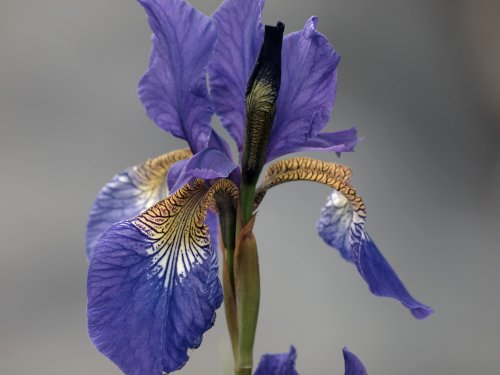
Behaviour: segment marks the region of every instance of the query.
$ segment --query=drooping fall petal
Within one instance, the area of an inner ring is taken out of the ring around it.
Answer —
[[[132,218],[161,200],[167,197],[169,191],[166,179],[170,168],[178,162],[188,159],[192,154],[188,149],[174,151],[129,168],[115,176],[103,187],[94,203],[88,220],[86,236],[86,247],[87,257],[90,259],[95,244],[99,237],[114,223]]]
[[[135,375],[169,373],[182,367],[188,359],[187,351],[200,345],[203,333],[213,325],[216,311],[222,301],[222,291],[218,276],[217,251],[211,246],[209,229],[205,223],[207,209],[213,206],[215,192],[222,192],[236,199],[237,189],[229,180],[220,180],[210,188],[200,180],[192,186],[187,185],[134,219],[115,224],[101,236],[95,247],[89,269],[87,285],[88,306],[87,311],[89,334],[96,347],[119,366],[126,374]]]
[[[393,298],[397,300],[410,310],[414,317],[418,319],[424,319],[433,313],[433,309],[413,298],[366,231],[364,225],[356,224],[356,216],[349,201],[337,191],[333,191],[328,198],[327,203],[323,209],[317,225],[318,232],[325,242],[338,250],[345,259],[354,263],[362,277],[368,285],[370,290],[374,295]],[[353,225],[359,228],[359,235],[353,236],[351,233]]]
[[[392,268],[382,255],[368,234],[365,229],[366,210],[363,202],[349,182],[351,174],[350,170],[342,165],[306,158],[293,158],[279,161],[271,165],[264,180],[264,186],[259,189],[256,198],[256,205],[260,203],[269,188],[287,182],[300,180],[319,182],[329,186],[334,189],[330,196],[317,225],[318,232],[325,242],[339,250],[344,259],[354,263],[362,277],[368,285],[370,290],[374,295],[393,298],[400,302],[411,311],[415,318],[422,319],[433,313],[432,308],[417,301],[409,293]]]
[[[153,32],[152,41],[153,46],[148,70],[139,82],[139,95],[148,115],[159,127],[188,142],[194,154],[206,147],[211,131],[210,120],[213,114],[213,110],[206,84],[206,72],[216,38],[216,31],[210,18],[199,12],[184,0],[139,0],[147,12],[150,26]]]

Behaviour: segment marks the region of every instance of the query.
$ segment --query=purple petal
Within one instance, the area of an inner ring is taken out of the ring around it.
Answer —
[[[207,214],[205,222],[209,229],[211,246],[212,251],[217,252],[220,248],[219,240],[220,232],[220,225],[218,213],[214,212],[210,210],[207,210]]]
[[[171,190],[173,193],[181,187],[193,179],[198,178],[208,180],[227,177],[237,168],[237,165],[222,152],[213,148],[207,148],[193,156],[184,166],[179,174],[176,181]]]
[[[99,240],[90,263],[87,285],[88,307],[87,311],[89,334],[97,348],[119,366],[124,373],[134,375],[167,373],[180,369],[188,359],[187,351],[200,345],[203,333],[214,324],[215,312],[222,302],[222,291],[218,276],[217,250],[210,246],[210,239],[200,211],[190,211],[195,207],[199,209],[198,205],[205,192],[197,186],[183,191],[158,204],[135,219],[113,225]]]
[[[206,146],[211,132],[210,121],[213,111],[206,85],[206,68],[208,64],[216,37],[216,32],[210,18],[199,12],[188,3],[182,0],[139,0],[147,12],[150,26],[153,32],[152,41],[153,45],[148,70],[139,82],[139,95],[149,117],[161,128],[180,138],[187,140],[193,153],[200,151]]]
[[[103,187],[94,203],[88,220],[86,236],[86,248],[87,258],[90,259],[95,244],[99,237],[114,223],[134,217],[168,195],[169,191],[166,182],[167,172],[177,160],[183,161],[191,155],[187,150],[178,150],[147,161],[140,165],[129,168],[115,176]]]
[[[213,15],[213,19],[217,32],[217,40],[215,44],[214,57],[209,65],[210,93],[217,113],[223,125],[235,140],[239,151],[241,152],[244,138],[245,122],[245,94],[246,86],[259,52],[263,38],[263,26],[261,22],[261,12],[264,5],[264,0],[225,0],[221,7]]]
[[[207,146],[209,148],[213,148],[218,150],[224,153],[228,158],[228,159],[232,159],[232,156],[230,147],[226,141],[219,135],[215,129],[212,129],[210,137]]]
[[[224,139],[218,135],[218,133],[212,128],[210,137],[207,146],[209,148],[217,149],[226,155],[230,162],[232,160],[230,147]],[[189,160],[181,160],[172,165],[169,171],[167,179],[169,189],[172,193],[175,191],[174,187]],[[183,185],[182,182],[175,187],[179,187]]]
[[[239,187],[241,174],[238,166],[232,162],[231,150],[226,141],[213,129],[206,149],[195,155],[193,160],[182,160],[174,164],[170,169],[168,175],[168,184],[170,192],[175,192],[178,188],[188,182],[193,178],[202,178],[206,179],[228,177]]]
[[[317,223],[317,229],[318,233],[325,243],[338,250],[343,258],[349,262],[353,262],[353,258],[349,238],[353,216],[353,211],[348,199],[345,198],[344,195],[334,190],[328,197],[326,205],[322,208],[320,217]]]
[[[432,308],[419,302],[411,296],[397,275],[371,239],[366,231],[359,247],[359,256],[354,258],[354,260],[359,272],[368,285],[370,290],[374,295],[393,298],[399,300],[403,305],[409,309],[415,318],[420,319],[424,319],[434,312]],[[352,253],[355,254],[356,250]]]
[[[343,353],[345,365],[345,375],[367,375],[367,372],[364,366],[356,355],[352,353],[345,347],[343,349]]]
[[[355,264],[360,274],[368,285],[371,292],[377,296],[388,297],[396,299],[409,309],[415,318],[423,319],[433,313],[432,308],[419,302],[412,297],[387,261],[383,256],[364,228],[364,220],[356,214],[348,200],[339,192],[333,191],[321,213],[317,226],[318,233],[327,244],[337,249],[344,259]]]
[[[253,375],[299,375],[295,369],[295,362],[297,357],[296,350],[292,345],[289,353],[277,354],[267,354],[263,355],[261,359],[257,369]]]
[[[175,192],[174,187],[179,179],[180,176],[187,163],[189,162],[189,159],[184,159],[186,160],[181,160],[172,165],[169,171],[168,170],[167,180],[168,188],[170,192]]]
[[[337,76],[336,69],[341,57],[332,47],[325,36],[316,31],[317,18],[313,17],[307,21],[303,30],[289,35],[284,38],[282,56],[282,76],[280,92],[277,103],[276,119],[273,125],[267,158],[268,162],[280,156],[297,151],[324,129],[329,120],[331,110],[335,100]]]
[[[345,152],[352,152],[357,144],[360,140],[357,135],[357,131],[355,127],[354,128],[335,132],[327,132],[321,133],[310,139],[305,142],[299,151],[332,151],[338,154]]]

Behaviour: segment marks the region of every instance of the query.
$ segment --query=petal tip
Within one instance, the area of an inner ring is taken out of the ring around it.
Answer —
[[[422,320],[427,318],[435,312],[434,309],[428,306],[422,306],[411,309],[411,312],[414,317],[419,320]]]
[[[345,375],[367,375],[366,369],[358,357],[353,353],[349,351],[347,347],[343,347],[343,354],[345,365]]]
[[[309,18],[309,19],[306,23],[304,30],[306,39],[310,39],[316,32],[318,22],[318,18],[317,16],[313,16]]]
[[[408,291],[404,285],[369,235],[364,231],[364,237],[361,244],[360,251],[355,262],[361,275],[367,283],[372,294],[383,297],[393,298],[397,300],[410,311],[415,318],[420,320],[426,318],[434,312],[432,308],[416,300]]]

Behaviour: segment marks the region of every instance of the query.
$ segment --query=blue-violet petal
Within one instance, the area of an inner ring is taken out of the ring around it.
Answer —
[[[175,183],[170,190],[173,192],[177,191],[180,187],[192,180],[198,178],[205,180],[212,180],[227,177],[238,167],[232,160],[228,158],[226,154],[219,150],[214,148],[207,148],[193,156],[183,167],[179,174]]]
[[[223,125],[235,140],[239,151],[241,152],[243,145],[245,130],[245,92],[249,78],[258,55],[263,39],[264,28],[261,22],[261,12],[264,5],[264,0],[225,0],[219,9],[212,16],[217,32],[217,40],[215,44],[214,56],[209,65],[209,70],[210,93],[217,113]]]
[[[364,219],[358,216],[345,196],[337,191],[333,191],[329,197],[326,204],[323,208],[317,224],[318,233],[325,242],[339,251],[343,258],[355,264],[360,274],[368,285],[371,292],[377,296],[394,298],[410,310],[414,317],[418,319],[423,319],[432,314],[434,309],[423,304],[412,297],[388,262],[383,256],[364,228]]]
[[[88,221],[86,236],[86,248],[87,258],[90,259],[95,244],[99,237],[113,224],[120,221],[133,218],[162,199],[166,198],[169,193],[166,181],[167,173],[179,162],[183,162],[191,156],[191,152],[186,149],[171,152],[147,161],[141,164],[127,169],[112,178],[101,190],[93,205]]]
[[[140,98],[148,115],[159,127],[188,142],[194,154],[206,147],[211,131],[210,121],[213,114],[213,110],[206,84],[206,71],[216,38],[216,31],[210,18],[199,12],[184,0],[139,0],[147,12],[150,26],[153,32],[152,41],[153,46],[148,69],[140,81],[138,89]]]
[[[364,366],[357,356],[351,352],[345,347],[343,349],[343,354],[345,366],[345,375],[367,375],[367,372]]]
[[[314,144],[308,145],[327,125],[335,98],[337,79],[337,66],[340,60],[340,56],[333,48],[325,36],[316,30],[317,18],[312,16],[307,22],[303,30],[289,34],[283,39],[282,64],[282,75],[280,92],[277,102],[276,117],[273,126],[267,156],[268,162],[283,155],[299,151],[304,147],[318,147]],[[330,140],[329,148],[338,144],[337,137],[332,141],[330,136],[326,139],[321,139],[322,143]],[[323,143],[320,148],[326,148]]]
[[[96,245],[90,264],[87,283],[88,308],[87,313],[89,334],[96,347],[119,366],[123,372],[129,375],[158,374],[167,373],[180,369],[188,359],[188,349],[199,347],[204,332],[214,324],[215,312],[222,302],[222,291],[218,275],[217,251],[210,245],[210,236],[205,221],[207,188],[199,181],[192,187],[186,186],[177,192],[134,219],[115,224],[101,236]]]
[[[291,346],[289,353],[275,354],[267,354],[263,355],[257,368],[254,375],[299,375],[295,369],[295,363],[297,356],[295,347]]]

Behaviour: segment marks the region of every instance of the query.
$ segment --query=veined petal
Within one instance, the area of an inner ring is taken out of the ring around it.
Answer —
[[[152,41],[153,45],[148,70],[139,82],[139,95],[148,115],[159,127],[188,142],[194,154],[206,147],[211,131],[210,121],[213,111],[206,84],[206,70],[216,37],[216,32],[210,18],[199,12],[188,3],[182,0],[139,0],[147,12],[150,26],[153,32]]]
[[[263,355],[261,359],[257,369],[253,375],[299,375],[295,369],[295,363],[297,356],[295,347],[291,346],[289,353],[275,354],[267,354]]]
[[[209,180],[228,177],[238,166],[228,158],[226,154],[219,150],[214,148],[207,148],[196,154],[185,164],[180,172],[174,185],[171,190],[174,192],[193,179],[198,178],[206,180]]]
[[[344,195],[334,190],[330,195],[325,206],[322,210],[321,216],[317,224],[317,229],[320,236],[327,244],[338,250],[343,258],[349,262],[353,262],[353,257],[348,235],[353,219],[353,211],[348,199],[345,198]]]
[[[134,217],[167,196],[169,192],[166,181],[168,170],[177,162],[189,158],[192,154],[187,148],[171,152],[145,162],[139,165],[129,168],[115,176],[101,190],[92,208],[87,225],[86,240],[86,247],[87,257],[90,258],[97,239],[114,223]]]
[[[303,30],[287,35],[283,41],[282,64],[282,82],[277,104],[276,118],[272,128],[271,138],[267,155],[268,162],[282,155],[298,151],[303,147],[307,147],[307,141],[315,138],[327,125],[335,98],[337,78],[337,66],[340,60],[340,56],[332,47],[325,36],[316,31],[317,17],[312,17],[307,22]]]
[[[366,215],[365,205],[349,182],[351,171],[338,164],[320,161],[308,158],[293,158],[276,162],[270,168],[264,180],[264,185],[258,191],[256,198],[256,206],[260,203],[268,189],[285,182],[300,180],[320,182],[329,186],[334,189],[329,198],[326,206],[322,209],[322,213],[317,225],[318,232],[325,242],[339,250],[344,259],[355,263],[358,271],[368,285],[370,290],[374,295],[394,298],[408,308],[417,319],[423,319],[433,313],[432,308],[419,302],[411,296],[389,264],[382,255],[364,228]]]
[[[217,32],[217,39],[214,49],[214,56],[208,67],[210,87],[210,92],[216,111],[223,125],[235,140],[240,152],[243,146],[245,127],[245,92],[249,78],[256,60],[263,40],[264,28],[261,22],[261,12],[264,5],[264,0],[225,0],[219,9],[212,16]]]
[[[367,375],[367,372],[364,366],[356,355],[351,352],[345,347],[343,349],[343,353],[345,365],[345,375]]]
[[[89,334],[96,347],[120,367],[125,374],[135,375],[168,373],[181,368],[188,359],[187,351],[200,345],[203,333],[213,325],[216,311],[222,301],[222,292],[218,276],[217,253],[211,246],[209,229],[205,223],[207,210],[214,205],[214,194],[222,192],[236,199],[238,190],[230,180],[220,180],[209,189],[200,179],[192,186],[187,185],[134,219],[115,224],[98,240],[90,263],[87,285]]]
[[[329,197],[327,203],[323,209],[317,224],[318,233],[326,243],[337,249],[346,260],[354,262],[360,274],[368,285],[370,290],[374,295],[396,299],[409,309],[415,318],[423,319],[432,314],[434,310],[413,298],[373,241],[364,228],[364,222],[360,221],[348,200],[340,192],[333,191]],[[356,235],[350,234],[356,226],[359,230]]]

